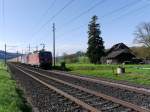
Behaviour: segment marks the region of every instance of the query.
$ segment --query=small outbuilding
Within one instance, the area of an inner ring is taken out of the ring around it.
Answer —
[[[106,52],[106,58],[105,56],[106,60],[106,63],[109,64],[119,64],[125,62],[132,62],[132,59],[136,58],[136,57],[132,52],[129,47],[128,47],[123,43],[119,43],[115,45]]]

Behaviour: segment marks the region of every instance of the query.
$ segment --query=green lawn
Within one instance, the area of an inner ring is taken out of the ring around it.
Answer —
[[[16,89],[16,84],[14,80],[12,80],[9,74],[6,69],[6,68],[2,62],[0,62],[0,112],[31,112],[27,110],[30,110],[29,107],[25,106],[24,103],[24,99],[22,98],[22,94],[20,90]]]
[[[67,67],[72,70],[70,71],[73,73],[77,73],[82,75],[93,76],[105,78],[116,80],[120,80],[127,81],[133,83],[144,85],[150,85],[150,69],[141,69],[144,68],[150,68],[150,65],[125,65],[126,73],[118,76],[117,74],[116,76],[116,68],[120,65],[102,65],[86,64],[67,64]],[[113,71],[114,68],[114,73]]]

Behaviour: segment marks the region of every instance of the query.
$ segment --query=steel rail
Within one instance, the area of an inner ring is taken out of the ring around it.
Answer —
[[[27,75],[35,80],[40,83],[44,85],[45,86],[46,86],[51,89],[55,91],[65,97],[79,105],[85,109],[89,110],[91,112],[103,112],[99,110],[98,110],[95,108],[91,106],[76,98],[66,93],[59,89],[58,89],[55,87],[42,81],[39,79],[28,73],[15,66],[14,65],[15,68]]]
[[[112,87],[116,87],[121,89],[125,88],[123,89],[131,91],[138,93],[149,95],[150,95],[150,89],[147,89],[139,87],[135,87],[131,86],[118,83],[111,82],[97,79],[94,79],[94,77],[92,78],[85,77],[83,76],[79,76],[67,73],[56,71],[51,71],[45,70],[38,68],[39,70],[55,74],[65,76],[71,77],[84,80],[87,81],[89,81],[101,84],[107,85]]]
[[[84,80],[94,82],[101,84],[108,85],[108,86],[117,87],[121,89],[123,88],[127,90],[143,94],[150,95],[150,89],[149,89],[138,87],[131,86],[123,84],[111,82],[110,81],[106,81],[98,79],[95,79],[95,77],[89,77],[91,78],[82,76],[71,74],[73,73],[68,73],[64,72],[60,71],[62,72],[58,71],[50,71],[38,68],[38,69],[39,70],[46,72],[60,75],[65,76],[71,77]],[[34,69],[37,69],[37,68],[31,67],[32,66],[27,66]]]
[[[86,92],[92,94],[96,96],[101,97],[105,99],[121,105],[125,107],[133,109],[139,112],[150,112],[150,110],[146,109],[147,108],[140,107],[134,104],[121,100],[107,95],[94,91],[93,91],[89,89],[83,88],[83,87],[72,84],[59,79],[45,75],[35,71],[25,68],[22,69],[24,69],[31,72],[35,73],[39,75],[53,80],[67,85],[72,87]],[[23,68],[20,66],[19,66],[19,67]]]

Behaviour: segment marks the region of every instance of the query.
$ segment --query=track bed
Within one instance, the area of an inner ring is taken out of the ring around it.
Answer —
[[[27,67],[28,68],[35,71],[45,75],[60,79],[61,80],[71,83],[76,85],[81,86],[85,88],[89,88],[88,89],[103,93],[104,94],[114,97],[115,97],[122,100],[133,103],[134,104],[138,105],[144,108],[150,109],[150,91],[146,91],[134,90],[134,86],[132,90],[132,86],[130,89],[122,87],[111,85],[111,83],[109,84],[104,84],[94,81],[90,81],[92,80],[85,79],[81,77],[75,76],[75,77],[71,75],[70,76],[65,74],[57,73],[49,71],[41,70],[35,68]]]
[[[62,104],[64,109],[60,110],[62,111],[58,110],[61,112],[65,111],[65,109],[68,109],[67,111],[73,112],[77,110],[73,110],[73,111],[70,109],[77,109],[82,112],[87,111],[92,111],[92,109],[96,112],[100,111],[105,112],[149,112],[149,103],[146,102],[144,106],[140,104],[136,103],[136,101],[130,101],[132,99],[128,96],[130,96],[132,92],[133,95],[140,95],[138,96],[137,96],[137,100],[143,100],[143,96],[144,97],[147,97],[147,95],[141,96],[144,94],[129,91],[125,90],[121,91],[119,90],[120,88],[115,89],[107,87],[106,85],[103,85],[104,87],[97,88],[99,87],[99,84],[97,83],[87,81],[79,79],[72,77],[59,75],[54,73],[41,70],[39,70],[32,68],[18,65],[15,67],[14,65],[10,65],[10,67],[11,69],[19,72],[25,75],[22,76],[25,77],[29,77],[27,78],[31,80],[35,79],[36,80],[30,82],[35,82],[37,83],[37,80],[41,80],[40,81],[52,86],[62,91],[66,94],[71,96],[71,97],[75,98],[80,101],[81,101],[80,104],[79,104],[73,100],[69,101],[69,103],[67,103],[67,102],[69,98],[64,98],[62,98],[67,100],[60,100],[65,102]],[[52,94],[61,95],[63,97],[65,96],[61,94],[57,91],[52,89],[45,89],[48,91],[53,91]],[[116,95],[116,93],[121,92],[119,94],[125,97],[129,97],[130,98],[125,98],[125,100],[121,97],[117,98],[119,97]],[[106,91],[112,94],[115,94],[115,95],[112,95],[108,96],[108,93],[102,92],[101,88],[102,89],[105,89],[102,91]],[[86,104],[86,106],[81,105],[81,102]],[[118,92],[114,93],[111,92],[115,90],[116,91]],[[52,109],[49,105],[49,110]],[[58,98],[58,102],[59,102],[59,98],[58,96],[56,99]],[[23,80],[27,79],[25,78],[21,79]],[[91,108],[85,108],[89,106]],[[140,96],[142,99],[139,99]],[[26,83],[28,82],[30,81],[26,81]],[[126,99],[130,99],[130,100],[126,100]],[[20,75],[16,76],[19,77],[19,76]],[[38,84],[34,84],[37,85],[39,85]],[[60,106],[59,106],[60,108],[62,107]],[[12,73],[15,74],[17,73]],[[54,100],[49,100],[52,101]]]

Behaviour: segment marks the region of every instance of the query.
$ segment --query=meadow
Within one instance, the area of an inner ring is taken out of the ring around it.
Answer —
[[[30,112],[29,109],[30,111],[29,107],[27,107],[24,103],[24,99],[23,99],[21,90],[17,89],[16,86],[16,82],[13,80],[12,80],[10,75],[9,72],[8,72],[6,67],[5,67],[3,62],[0,62],[0,112]]]
[[[91,76],[103,78],[114,80],[124,81],[128,81],[127,82],[136,84],[145,85],[149,86],[150,84],[150,65],[124,65],[125,69],[126,72],[124,74],[118,75],[117,76],[116,70],[119,65],[107,65],[101,64],[103,65],[86,64],[68,64],[66,65],[71,71],[69,72],[74,73],[76,73],[80,75]]]

